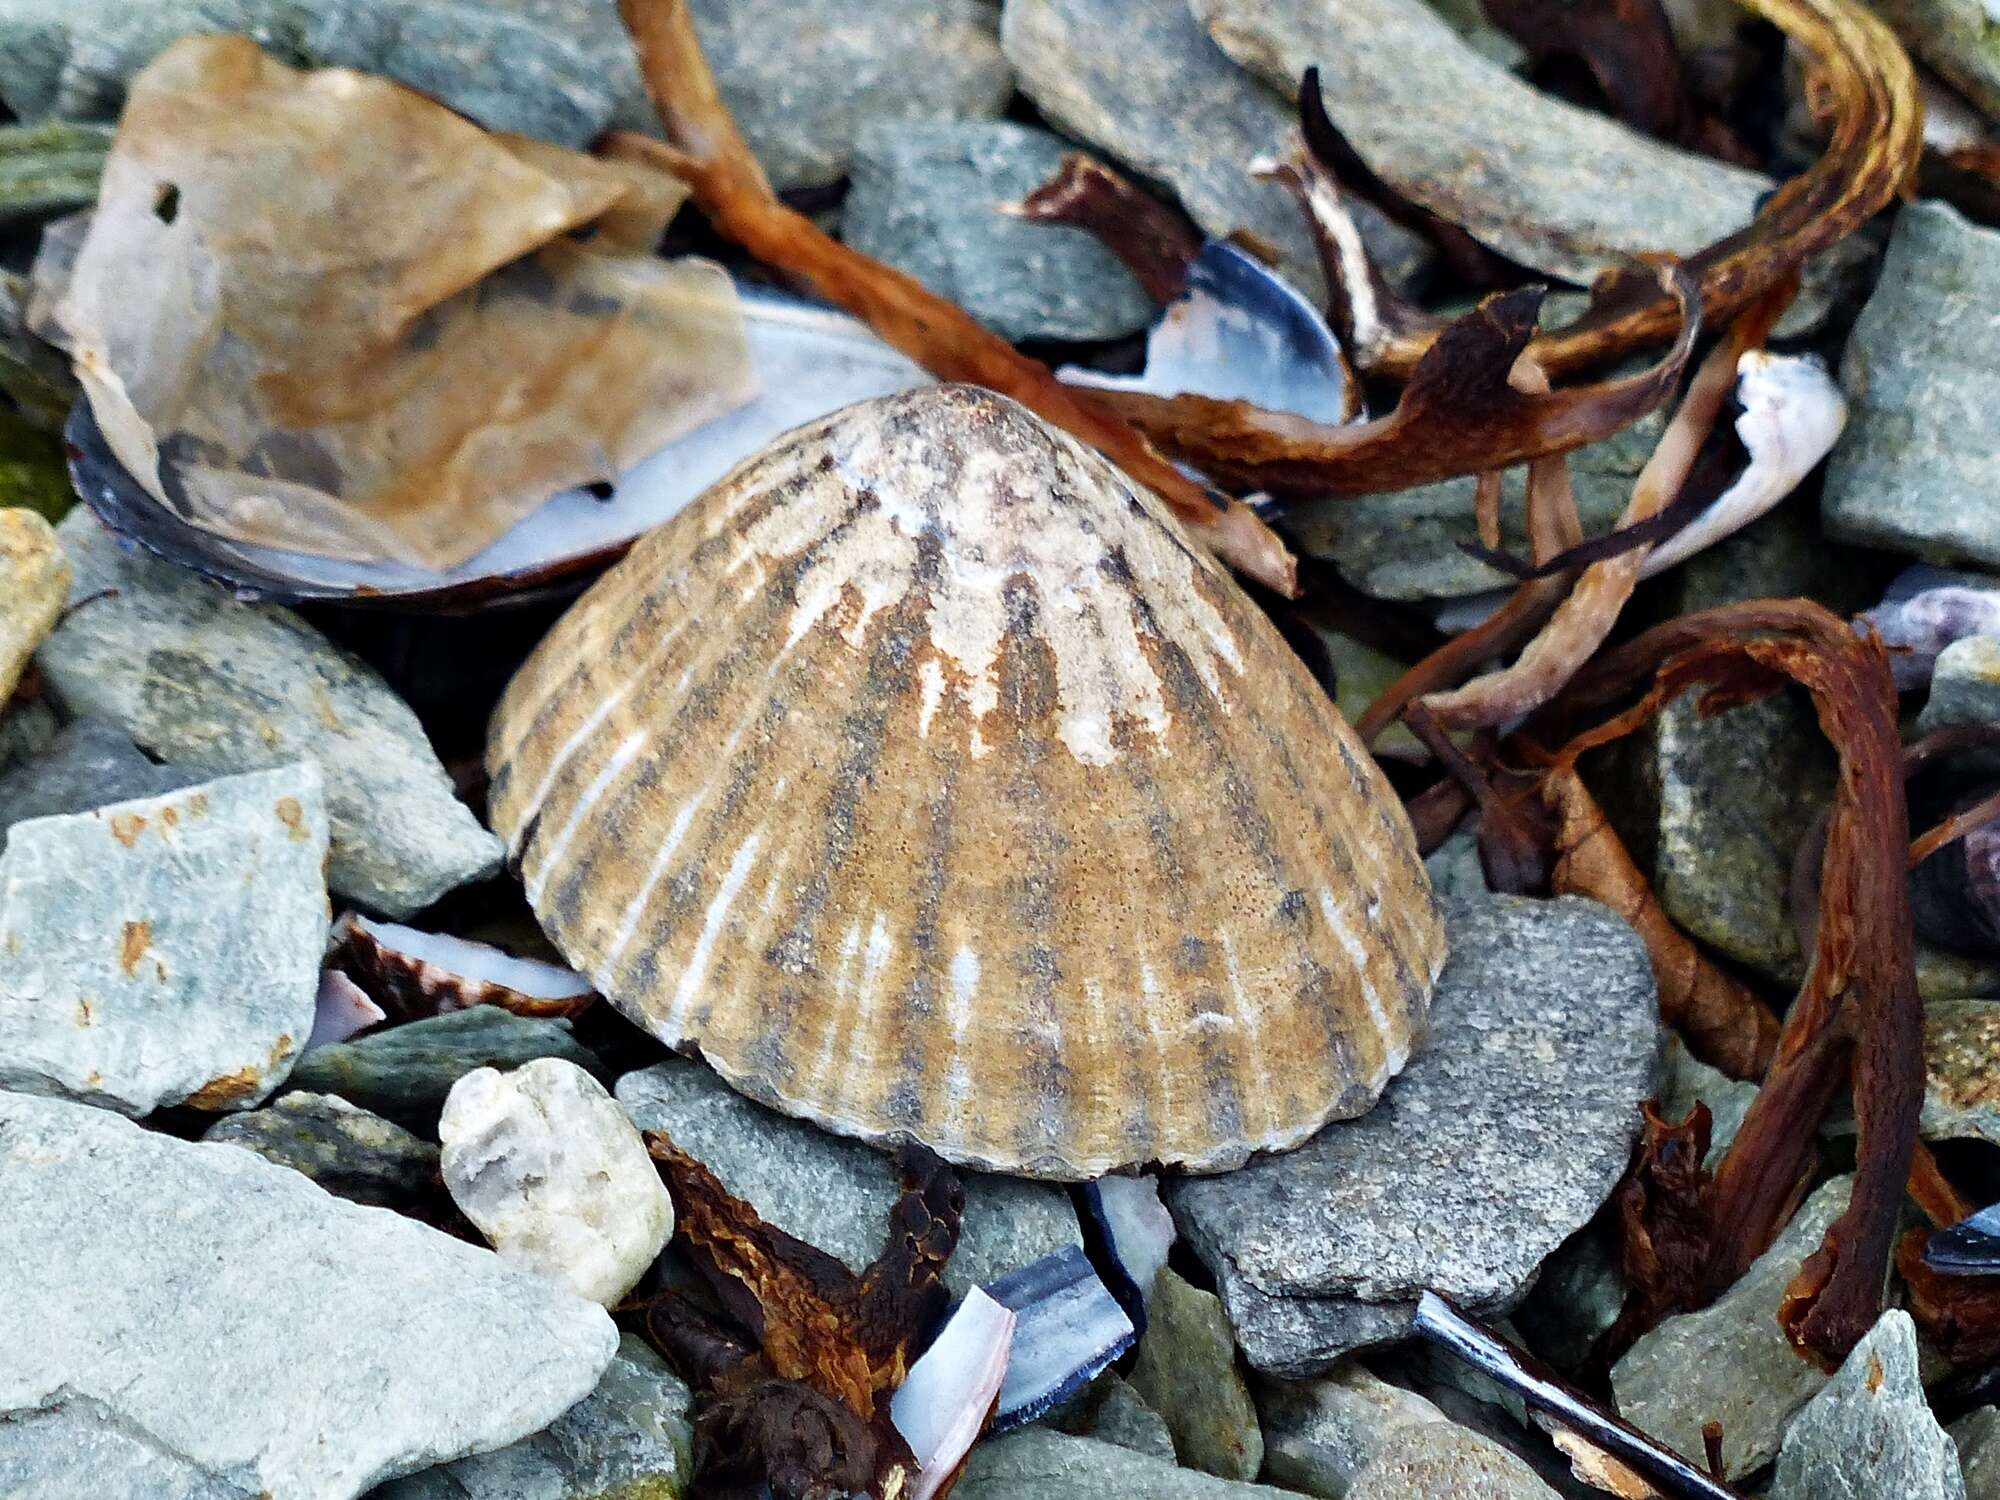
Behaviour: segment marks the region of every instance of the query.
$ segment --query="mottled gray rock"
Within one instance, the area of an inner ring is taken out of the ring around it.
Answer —
[[[1989,311],[2000,302],[2000,232],[1973,225],[1944,203],[1920,200],[1900,211],[1875,291],[1855,323],[1843,357],[1841,380],[1851,404],[1849,422],[1830,457],[1823,493],[1823,515],[1828,531],[1837,538],[1919,554],[1931,561],[2000,562],[2000,449],[1981,439],[2000,400],[2000,365],[1993,360]]]
[[[1825,1386],[1829,1376],[1792,1350],[1775,1318],[1784,1291],[1807,1254],[1818,1248],[1828,1226],[1846,1206],[1852,1178],[1829,1180],[1807,1199],[1775,1242],[1724,1295],[1706,1309],[1669,1318],[1642,1336],[1613,1368],[1613,1390],[1623,1417],[1683,1455],[1703,1455],[1703,1424],[1715,1420],[1722,1424],[1722,1457],[1727,1478],[1741,1477],[1775,1457],[1786,1429],[1799,1409]]]
[[[602,1309],[504,1265],[497,1257],[388,1212],[342,1202],[296,1174],[234,1147],[184,1142],[149,1132],[102,1109],[0,1093],[0,1259],[10,1268],[0,1324],[0,1495],[145,1497],[149,1500],[347,1500],[375,1482],[515,1441],[544,1427],[592,1389],[616,1347],[616,1331]]]
[[[1932,675],[1930,693],[1918,720],[1918,731],[1924,734],[1959,725],[2000,722],[2000,638],[1973,634],[1947,644],[1937,657]],[[1990,753],[1980,758],[1966,757],[1968,763],[1979,763],[1983,769],[2000,768],[2000,757]]]
[[[302,762],[72,816],[36,819],[13,826],[0,861],[0,1088],[58,1095],[137,1115],[177,1102],[215,1110],[256,1104],[284,1079],[310,1031],[328,914],[324,880],[327,826],[318,767]]]
[[[1849,1354],[1832,1381],[1799,1413],[1784,1437],[1769,1500],[1839,1500],[1894,1496],[1898,1500],[1965,1500],[1966,1490],[1956,1449],[1931,1412],[1920,1377],[1916,1331],[1908,1313],[1891,1308]]]
[[[1319,66],[1328,113],[1369,167],[1383,180],[1521,264],[1583,284],[1634,255],[1664,250],[1688,255],[1748,223],[1772,182],[1759,174],[1664,146],[1596,112],[1571,106],[1527,84],[1469,46],[1423,0],[1344,0],[1338,8],[1315,0],[1192,0],[1193,12],[1228,55],[1278,88],[1292,89],[1308,66]],[[1510,121],[1505,152],[1493,149],[1496,120]]]
[[[1711,1114],[1710,1163],[1718,1159],[1734,1139],[1759,1089],[1755,1082],[1733,1079],[1693,1056],[1679,1036],[1670,1034],[1666,1044],[1664,1081],[1660,1094],[1660,1110],[1664,1119],[1679,1120],[1688,1116],[1697,1102],[1707,1104]]]
[[[676,1500],[686,1491],[691,1472],[691,1392],[644,1342],[629,1333],[619,1341],[617,1352],[594,1390],[540,1433],[495,1452],[480,1454],[394,1481],[372,1492],[368,1500]]]
[[[600,1083],[573,1062],[544,1056],[504,1074],[490,1068],[476,1070],[454,1083],[439,1121],[443,1176],[455,1202],[504,1258],[545,1275],[602,1305],[614,1306],[635,1286],[661,1252],[674,1226],[673,1208],[666,1187],[631,1121]]]
[[[0,705],[10,699],[30,658],[52,627],[67,596],[70,571],[50,522],[33,510],[9,508],[0,510]]]
[[[441,1109],[455,1081],[481,1067],[511,1069],[541,1057],[560,1057],[601,1076],[604,1065],[575,1039],[568,1021],[517,1016],[495,1005],[481,1006],[367,1033],[348,1041],[315,1048],[300,1059],[291,1076],[292,1088],[333,1094],[424,1134],[433,1134]]]
[[[1266,1441],[1267,1472],[1273,1481],[1312,1495],[1342,1500],[1391,1438],[1410,1427],[1450,1425],[1443,1412],[1423,1397],[1377,1377],[1357,1361],[1348,1361],[1328,1375],[1298,1382],[1260,1377],[1254,1387]]]
[[[1192,219],[1213,238],[1248,228],[1277,249],[1281,271],[1311,300],[1320,302],[1326,289],[1304,220],[1284,189],[1249,176],[1249,163],[1280,151],[1296,117],[1289,99],[1232,65],[1189,14],[1186,0],[1006,0],[1001,27],[1002,44],[1024,91],[1056,128],[1099,148],[1140,176],[1171,188]],[[1351,204],[1370,252],[1392,282],[1408,283],[1429,264],[1429,248],[1364,204]]]
[[[274,55],[295,66],[344,66],[381,73],[429,94],[484,125],[582,148],[610,121],[616,99],[600,69],[562,35],[487,6],[455,0],[13,0],[0,17],[0,99],[24,119],[112,120],[119,113],[128,81],[170,42],[189,33],[235,33],[249,36]]]
[[[303,1174],[332,1194],[358,1203],[402,1209],[431,1198],[439,1189],[439,1149],[389,1121],[331,1095],[297,1092],[283,1095],[268,1106],[224,1118],[208,1129],[202,1140],[234,1144]]]
[[[1488,1439],[1454,1424],[1408,1426],[1388,1437],[1348,1494],[1345,1500],[1431,1500],[1448,1495],[1455,1500],[1559,1500],[1556,1494],[1522,1459]]]
[[[1958,1451],[1967,1500],[2000,1500],[2000,1408],[1988,1406],[1978,1409],[1952,1424],[1948,1431]]]
[[[1401,1336],[1422,1289],[1441,1290],[1482,1311],[1506,1311],[1519,1299],[1538,1265],[1596,1212],[1624,1169],[1639,1123],[1638,1105],[1656,1087],[1659,1041],[1652,972],[1642,943],[1625,923],[1591,900],[1490,897],[1446,903],[1451,955],[1432,999],[1432,1037],[1367,1116],[1331,1125],[1298,1150],[1219,1176],[1176,1183],[1168,1200],[1183,1233],[1212,1271],[1241,1345],[1253,1366],[1284,1375],[1316,1373],[1350,1350]]]
[[[1265,1446],[1249,1390],[1236,1364],[1235,1343],[1220,1301],[1213,1294],[1194,1287],[1169,1268],[1160,1271],[1148,1307],[1148,1325],[1129,1375],[1133,1389],[1166,1421],[1180,1463],[1229,1479],[1255,1479],[1263,1463]]]
[[[889,122],[868,125],[857,139],[841,233],[847,244],[908,273],[1007,339],[1104,340],[1132,333],[1150,321],[1155,305],[1124,265],[1085,229],[1033,223],[1000,211],[1000,205],[1016,203],[1054,175],[1072,146],[1046,131],[1007,122]]]
[[[7,830],[17,823],[34,818],[71,815],[130,800],[158,796],[202,782],[204,773],[152,762],[121,730],[100,720],[84,718],[67,725],[40,754],[0,776],[0,850],[5,848]]]
[[[1033,1426],[975,1447],[952,1494],[953,1500],[1184,1500],[1285,1500],[1286,1492],[1263,1485],[1224,1480],[1113,1444]]]
[[[1954,999],[1927,1002],[1924,1016],[1925,1096],[1920,1129],[1926,1139],[1977,1139],[2000,1145],[2000,1001],[1989,999]]]
[[[708,1067],[678,1059],[621,1077],[614,1094],[640,1129],[665,1131],[684,1152],[704,1163],[731,1193],[752,1204],[767,1221],[835,1256],[858,1273],[880,1253],[898,1190],[891,1161],[886,1154],[759,1106],[728,1087]],[[1082,1239],[1073,1207],[1061,1187],[996,1175],[962,1171],[966,1202],[960,1243],[947,1268],[946,1283],[956,1295]]]
[[[45,752],[55,741],[60,725],[53,711],[44,701],[36,699],[0,705],[0,772]],[[0,794],[0,810],[9,805]]]
[[[779,189],[829,183],[845,173],[859,131],[871,121],[997,118],[1013,92],[1013,77],[995,34],[991,9],[975,0],[691,0],[696,30],[726,103],[766,171]]]
[[[1468,829],[1461,829],[1450,836],[1424,860],[1435,892],[1440,897],[1476,897],[1487,893],[1489,888],[1479,856],[1476,833]]]
[[[1877,0],[1875,7],[1913,51],[1991,119],[2000,120],[2000,22],[1992,5],[1978,0]]]
[[[1468,476],[1391,493],[1301,504],[1287,511],[1293,532],[1304,552],[1330,561],[1350,584],[1374,597],[1403,601],[1465,596],[1512,585],[1513,579],[1464,552],[1460,544],[1478,542],[1473,500],[1476,479]],[[1632,486],[1664,430],[1666,412],[1661,409],[1604,440],[1571,453],[1570,470],[1580,521],[1589,536],[1609,532],[1631,496]],[[1525,469],[1518,466],[1502,477],[1502,546],[1525,556]]]
[[[1110,1443],[1171,1462],[1177,1460],[1174,1440],[1165,1420],[1126,1382],[1109,1372],[1102,1377],[1103,1393],[1083,1435],[1101,1442]]]
[[[70,598],[92,601],[68,614],[35,657],[51,691],[72,714],[92,714],[117,724],[144,749],[168,762],[218,773],[251,770],[302,758],[316,759],[324,773],[333,841],[327,882],[335,892],[391,916],[410,915],[455,887],[498,870],[502,846],[459,801],[414,715],[373,670],[281,607],[242,603],[184,570],[145,555],[124,553],[86,509],[79,507],[57,529],[76,575]]]

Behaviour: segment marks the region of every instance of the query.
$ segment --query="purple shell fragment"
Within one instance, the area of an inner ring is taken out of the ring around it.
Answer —
[[[1107,1176],[1084,1185],[1081,1195],[1088,1220],[1101,1239],[1106,1253],[1105,1273],[1110,1290],[1142,1333],[1146,1322],[1145,1307],[1160,1269],[1164,1266],[1176,1237],[1175,1223],[1159,1197],[1157,1178],[1143,1174]]]
[[[1080,1391],[1136,1341],[1136,1329],[1078,1247],[1071,1244],[987,1284],[984,1293],[1016,1314],[1013,1342],[992,1428],[995,1435],[1035,1420]]]
[[[1926,1267],[1943,1274],[1973,1276],[2000,1276],[2000,1204],[1995,1204],[1931,1235],[1924,1250],[1923,1258]]]
[[[339,970],[327,970],[321,974],[313,1026],[301,1053],[321,1046],[344,1041],[384,1020],[385,1013],[368,994]]]
[[[1872,625],[1889,647],[1905,649],[1892,652],[1891,662],[1898,690],[1908,692],[1929,683],[1939,654],[1954,641],[1973,635],[2000,636],[2000,578],[1920,564],[1907,569],[1891,583],[1881,604],[1858,617],[1857,629]]]

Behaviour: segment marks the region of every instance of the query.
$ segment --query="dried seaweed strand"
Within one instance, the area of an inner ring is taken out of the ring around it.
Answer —
[[[1604,642],[1639,580],[1650,546],[1639,546],[1589,565],[1544,627],[1511,665],[1456,689],[1429,696],[1422,701],[1449,728],[1468,728],[1501,725],[1548,703]],[[1620,519],[1619,530],[1642,523],[1667,509],[1686,481],[1736,379],[1737,364],[1744,351],[1761,343],[1790,293],[1785,288],[1738,319],[1727,336],[1704,360],[1680,405],[1634,485],[1632,497]]]
[[[1625,919],[1644,941],[1656,976],[1662,1020],[1685,1038],[1693,1055],[1738,1079],[1760,1079],[1776,1050],[1781,1025],[1776,1015],[1750,989],[1718,967],[1672,922],[1581,778],[1570,765],[1557,765],[1541,780],[1541,797],[1555,820],[1556,860],[1550,881],[1553,893],[1585,895],[1602,902]]]
[[[1032,222],[1074,226],[1088,231],[1127,266],[1153,301],[1164,305],[1181,296],[1190,264],[1199,253],[1203,241],[1197,229],[1177,210],[1150,195],[1101,162],[1078,151],[1065,155],[1055,175],[1016,204],[1002,205],[1000,210]]]
[[[1851,1070],[1858,1137],[1857,1170],[1850,1203],[1788,1289],[1779,1319],[1794,1346],[1830,1369],[1874,1323],[1912,1159],[1923,1089],[1921,1025],[1905,879],[1908,833],[1902,796],[1896,696],[1884,647],[1808,600],[1783,600],[1726,606],[1669,621],[1605,656],[1570,695],[1570,709],[1605,703],[1652,673],[1655,685],[1637,705],[1570,743],[1563,760],[1629,732],[1690,686],[1708,685],[1699,705],[1708,714],[1765,696],[1791,680],[1811,695],[1822,730],[1839,752],[1839,774],[1823,863],[1821,914],[1811,963],[1762,1087],[1714,1178],[1708,1206],[1713,1232],[1700,1285],[1650,1290],[1670,1304],[1697,1305],[1739,1277],[1776,1236],[1812,1154],[1819,1119]]]
[[[1064,387],[1047,369],[908,276],[842,245],[778,200],[720,97],[690,20],[686,0],[620,0],[620,12],[635,41],[648,90],[660,112],[670,145],[631,133],[616,133],[606,141],[611,154],[650,162],[680,177],[717,230],[766,263],[797,276],[822,296],[865,320],[877,333],[943,379],[973,382],[1007,395],[1105,454],[1136,481],[1154,491],[1193,533],[1220,558],[1289,598],[1296,595],[1296,561],[1270,529],[1246,505],[1208,491],[1172,466],[1100,398]]]

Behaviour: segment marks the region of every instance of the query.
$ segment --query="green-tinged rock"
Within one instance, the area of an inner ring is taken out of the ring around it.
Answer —
[[[1403,601],[1462,596],[1510,586],[1515,580],[1465,552],[1460,544],[1478,542],[1473,500],[1476,479],[1467,476],[1397,492],[1300,504],[1287,511],[1288,527],[1305,553],[1330,561],[1349,583],[1373,597]],[[1580,518],[1587,536],[1609,532],[1630,498],[1633,483],[1659,440],[1667,416],[1661,409],[1604,440],[1570,454],[1570,472]],[[1502,547],[1525,556],[1525,468],[1518,466],[1508,471],[1502,483]]]
[[[56,739],[60,726],[52,709],[39,699],[0,704],[0,773],[44,753]]]
[[[2000,21],[1991,4],[1976,0],[1873,0],[1872,7],[1887,20],[1908,47],[1991,119],[2000,120]]]
[[[691,1481],[691,1393],[649,1346],[628,1333],[595,1389],[540,1433],[495,1452],[480,1454],[390,1482],[372,1491],[366,1500],[679,1500]]]
[[[2000,232],[1974,225],[1945,203],[1921,200],[1900,211],[1877,285],[1847,343],[1840,376],[1851,406],[1849,423],[1829,459],[1822,505],[1827,531],[1838,539],[1914,553],[1932,561],[2000,562],[2000,450],[1991,439],[1992,412],[2000,405],[2000,362],[1994,359],[1993,309],[2000,304]]]
[[[1722,1297],[1702,1310],[1669,1318],[1642,1336],[1614,1367],[1611,1380],[1619,1411],[1628,1420],[1683,1455],[1704,1453],[1703,1424],[1721,1422],[1724,1475],[1733,1480],[1763,1465],[1777,1454],[1786,1429],[1799,1409],[1827,1384],[1829,1377],[1790,1346],[1775,1314],[1803,1259],[1819,1247],[1827,1228],[1846,1206],[1853,1179],[1844,1176],[1825,1183],[1806,1200],[1774,1243]]]
[[[36,124],[0,126],[0,222],[44,218],[94,203],[103,166],[113,133],[109,127],[95,124],[51,121]]]
[[[1938,655],[1933,670],[1930,693],[1917,721],[1920,735],[1968,724],[2000,722],[2000,638],[1984,635],[1970,635],[1947,644]],[[1986,769],[2000,768],[2000,755],[1990,753],[1966,756],[1963,763]]]
[[[0,495],[17,491],[21,498],[3,502],[35,508],[52,521],[59,520],[75,500],[68,479],[60,434],[80,391],[66,355],[28,330],[26,319],[30,293],[29,277],[0,269],[0,390],[13,402],[14,410],[0,405]],[[46,248],[53,231],[44,231],[43,243]]]
[[[204,1141],[231,1143],[301,1173],[336,1195],[358,1203],[401,1209],[434,1199],[438,1192],[439,1148],[391,1122],[332,1095],[296,1092],[283,1095],[267,1107],[224,1118],[204,1133]]]
[[[1450,1423],[1406,1428],[1387,1439],[1345,1500],[1431,1500],[1448,1495],[1455,1500],[1560,1500],[1524,1461],[1484,1436]]]
[[[842,222],[842,236],[851,246],[913,276],[1007,339],[1107,340],[1135,332],[1152,319],[1155,305],[1126,267],[1089,231],[1076,227],[1033,223],[1002,211],[1053,177],[1074,147],[1047,131],[1004,121],[919,122],[879,121],[864,127],[857,141]]]
[[[1235,1343],[1222,1304],[1214,1294],[1195,1288],[1169,1268],[1159,1272],[1148,1307],[1149,1322],[1129,1377],[1133,1388],[1165,1420],[1181,1463],[1229,1479],[1254,1479],[1263,1464],[1265,1445],[1249,1390],[1237,1366]]]
[[[1966,1500],[1966,1488],[1955,1447],[1931,1411],[1920,1376],[1916,1331],[1908,1312],[1891,1308],[1850,1352],[1835,1377],[1795,1419],[1785,1436],[1768,1500],[1839,1500],[1843,1497],[1893,1497],[1897,1500]]]
[[[0,406],[0,507],[28,510],[51,522],[60,520],[76,502],[60,441],[53,430],[36,425],[36,421],[11,408]],[[8,356],[4,344],[5,334],[0,332],[0,387],[12,394],[5,368]]]
[[[975,1447],[952,1494],[953,1500],[1140,1500],[1284,1500],[1288,1492],[1263,1485],[1225,1480],[1114,1444],[1064,1434],[1046,1428],[1031,1427]]]
[[[561,1057],[601,1077],[603,1063],[574,1039],[568,1021],[520,1017],[497,1006],[485,1005],[368,1033],[350,1041],[316,1048],[302,1056],[290,1079],[292,1088],[335,1095],[433,1138],[438,1116],[454,1082],[481,1066],[506,1070],[540,1057]]]
[[[1394,1437],[1410,1427],[1450,1425],[1442,1411],[1420,1395],[1383,1380],[1356,1361],[1348,1361],[1326,1376],[1297,1381],[1258,1376],[1255,1391],[1266,1442],[1267,1472],[1272,1480],[1305,1493],[1341,1500]]]
[[[1083,1431],[1084,1436],[1172,1462],[1176,1459],[1173,1437],[1164,1419],[1126,1382],[1109,1372],[1101,1378],[1103,1392]]]

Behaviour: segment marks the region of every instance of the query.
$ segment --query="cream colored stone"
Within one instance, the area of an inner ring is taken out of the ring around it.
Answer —
[[[0,509],[0,706],[11,697],[32,654],[52,628],[66,600],[72,573],[50,524],[38,513],[24,509]]]

